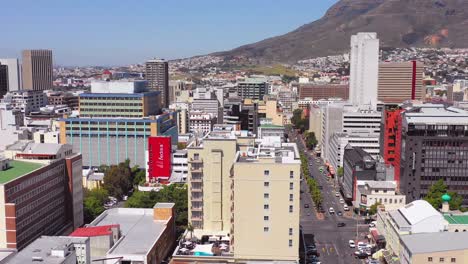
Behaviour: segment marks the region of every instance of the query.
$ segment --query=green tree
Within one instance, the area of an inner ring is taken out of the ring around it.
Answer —
[[[133,184],[134,186],[143,185],[146,181],[146,174],[145,170],[138,170],[134,175],[133,180]]]
[[[99,189],[87,190],[85,188],[84,195],[83,203],[84,209],[84,219],[85,223],[89,223],[93,220],[105,210],[104,205],[104,204],[108,199],[108,193],[107,191],[103,189]]]
[[[338,167],[337,171],[337,175],[340,177],[343,177],[344,175],[344,168],[342,167]]]
[[[442,203],[442,195],[446,193],[447,189],[447,187],[444,183],[442,179],[440,179],[434,184],[430,187],[428,192],[424,199],[425,200],[431,204],[435,209],[439,209],[441,207]]]
[[[104,182],[103,187],[108,191],[110,195],[120,199],[129,192],[132,186],[132,175],[131,170],[129,166],[129,160],[118,165],[113,165],[105,172],[104,177]]]
[[[182,150],[186,148],[186,143],[180,142],[177,143],[177,148],[178,150]]]
[[[316,146],[318,142],[317,140],[314,132],[308,132],[306,135],[306,144],[307,148],[312,149]]]
[[[377,209],[380,204],[381,206],[381,203],[379,202],[377,202],[372,205],[371,206],[369,210],[369,215],[375,215],[377,213]]]

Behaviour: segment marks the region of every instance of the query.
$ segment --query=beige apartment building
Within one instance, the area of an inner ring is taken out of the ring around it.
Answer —
[[[53,67],[52,50],[22,50],[22,67],[23,89],[26,90],[31,90],[40,91],[50,89],[53,87]]]
[[[202,139],[198,139],[188,146],[189,171],[187,180],[189,188],[189,222],[194,228],[194,232],[187,232],[173,256],[173,263],[184,262],[213,262],[224,263],[236,261],[280,261],[286,263],[295,263],[299,260],[300,172],[299,153],[295,144],[284,143],[280,146],[266,145],[252,137],[241,137],[237,131],[213,131]],[[197,246],[189,252],[183,246],[192,243]],[[204,251],[202,255],[199,250]]]
[[[233,171],[233,201],[232,206],[234,223],[231,234],[233,241],[234,258],[238,259],[294,261],[299,259],[299,249],[300,183],[300,166],[299,155],[295,144],[283,144],[280,148],[260,145],[252,147],[238,153]]]
[[[383,62],[379,64],[378,93],[378,100],[388,104],[400,104],[407,100],[420,100],[424,98],[425,94],[423,83],[424,64],[420,62],[412,61],[408,62]]]

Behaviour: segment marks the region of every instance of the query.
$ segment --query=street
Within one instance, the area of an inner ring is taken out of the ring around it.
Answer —
[[[311,244],[314,238],[317,249],[320,254],[319,260],[323,263],[335,263],[339,264],[364,263],[364,261],[356,259],[353,254],[355,249],[349,247],[348,240],[356,240],[356,235],[360,241],[364,240],[368,230],[368,225],[364,224],[364,220],[358,221],[361,223],[356,226],[356,220],[354,215],[343,210],[343,205],[339,202],[340,197],[335,197],[335,190],[332,181],[327,181],[327,176],[319,172],[319,167],[323,165],[323,160],[318,160],[306,151],[302,140],[292,132],[290,137],[291,141],[296,142],[300,152],[306,154],[309,160],[310,177],[314,177],[322,188],[323,203],[322,206],[325,211],[323,219],[317,218],[317,213],[305,180],[301,184],[301,223],[304,240],[304,247]],[[336,212],[341,211],[344,216],[339,216],[335,214],[329,214],[328,210],[331,206]],[[304,255],[304,248],[300,251],[301,259],[307,259]],[[337,227],[337,223],[344,223],[345,227]],[[310,205],[305,209],[305,204]]]

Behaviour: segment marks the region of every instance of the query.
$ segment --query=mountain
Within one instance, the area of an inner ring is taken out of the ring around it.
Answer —
[[[349,51],[350,36],[358,32],[377,32],[381,47],[442,47],[463,48],[468,47],[468,0],[341,0],[331,7],[322,18],[311,23],[302,26],[293,31],[283,35],[263,40],[259,42],[242,46],[229,51],[214,53],[213,55],[229,57],[234,56],[244,56],[255,60],[260,63],[269,63],[276,62],[293,63],[299,60],[343,53]]]

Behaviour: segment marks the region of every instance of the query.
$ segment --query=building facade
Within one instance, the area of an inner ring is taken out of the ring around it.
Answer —
[[[388,104],[400,104],[408,100],[421,100],[425,97],[425,92],[422,79],[423,79],[424,65],[423,63],[415,61],[409,62],[383,62],[379,64],[378,91],[378,100]]]
[[[0,61],[0,98],[4,96],[9,90],[9,81],[8,70],[8,66],[6,65],[2,65]]]
[[[137,165],[141,168],[146,168],[145,153],[148,148],[148,138],[152,136],[157,136],[162,135],[171,137],[173,146],[177,144],[177,135],[176,112],[169,112],[156,116],[152,116],[140,118],[125,118],[111,117],[107,118],[103,117],[93,118],[65,118],[59,119],[60,133],[60,143],[65,144],[69,144],[73,146],[74,151],[82,153],[83,157],[83,165],[97,167],[103,164],[109,165],[118,164],[128,159],[131,161],[131,165]]]
[[[51,89],[53,88],[53,65],[52,50],[22,50],[22,85],[24,90],[30,90],[39,91]]]
[[[350,96],[349,98],[351,103],[355,106],[370,105],[374,108],[376,107],[377,101],[379,58],[379,40],[376,33],[366,32],[362,32],[352,36],[351,37],[350,66],[350,78],[349,76],[350,85],[349,92]]]
[[[69,107],[72,111],[75,110],[79,110],[79,97],[70,93],[56,92],[51,93],[47,94],[47,97],[48,105],[65,105]]]
[[[197,133],[206,134],[210,132],[213,128],[214,124],[216,124],[216,122],[217,118],[211,114],[203,112],[204,111],[191,111],[189,114],[189,131],[193,133]]]
[[[155,92],[139,93],[84,93],[79,95],[79,109],[80,117],[87,118],[98,117],[115,118],[113,117],[132,118],[140,118],[159,114],[161,110],[160,101],[160,92],[156,91]]]
[[[268,91],[268,86],[269,86],[266,80],[253,78],[248,78],[244,81],[240,82],[238,82],[237,87],[237,94],[240,98],[244,99],[248,99],[263,100],[264,95],[266,95]]]
[[[402,123],[400,187],[401,191],[407,195],[407,200],[412,201],[425,197],[430,187],[441,178],[447,186],[449,191],[454,191],[463,197],[463,205],[468,206],[468,192],[466,185],[468,178],[468,112],[466,111],[450,107],[446,108],[442,105],[425,104],[423,105],[414,105],[411,109],[404,111],[402,119]]]
[[[348,100],[349,96],[349,85],[345,85],[323,84],[312,84],[306,83],[308,84],[299,84],[299,99],[313,98],[313,100],[317,100],[333,98],[340,98],[344,100]]]
[[[8,91],[13,91],[22,90],[21,79],[21,68],[19,62],[17,58],[13,58],[1,59],[0,57],[0,63],[1,65],[5,65],[7,66],[8,76]]]
[[[6,209],[0,216],[0,243],[1,247],[22,249],[42,235],[52,235],[66,233],[83,224],[82,162],[81,155],[73,153],[71,146],[55,144],[39,144],[27,142],[18,142],[6,148],[5,157],[12,159],[8,169],[0,172],[1,179],[0,186],[1,207]]]
[[[145,71],[145,76],[148,81],[148,86],[149,90],[154,91],[161,91],[161,106],[166,109],[169,105],[169,99],[170,95],[169,86],[169,65],[167,61],[160,59],[154,59],[146,62]]]
[[[38,112],[42,106],[43,107],[47,105],[47,98],[46,94],[41,91],[19,90],[21,91],[15,91],[7,93],[4,97],[1,102],[10,105],[14,110],[18,110],[28,116],[31,112]]]
[[[398,108],[394,109],[384,109],[383,116],[381,126],[381,131],[380,145],[381,155],[384,159],[386,164],[392,165],[394,168],[400,168],[401,158],[401,144],[402,114],[403,110]],[[395,169],[395,180],[399,186],[400,180],[400,169]]]

